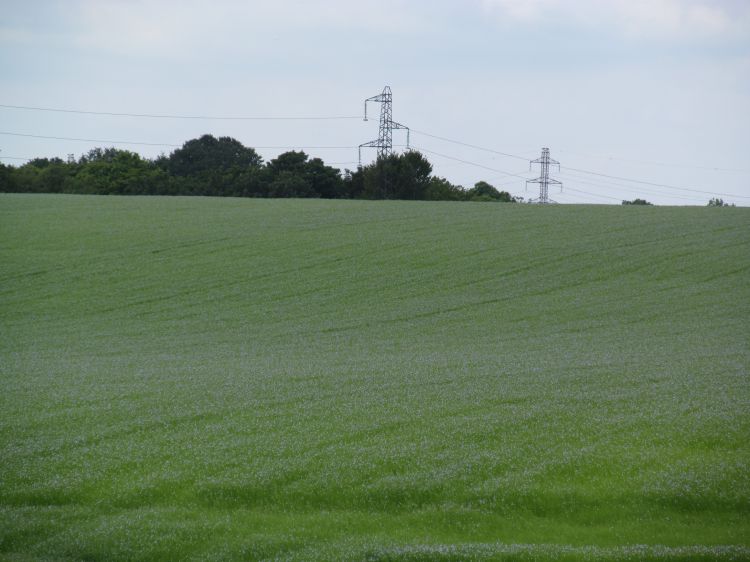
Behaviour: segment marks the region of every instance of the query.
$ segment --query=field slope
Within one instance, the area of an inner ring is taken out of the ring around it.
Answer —
[[[2,195],[0,199],[0,557],[13,560],[335,559],[350,560],[750,559],[750,209],[605,207],[438,203]]]

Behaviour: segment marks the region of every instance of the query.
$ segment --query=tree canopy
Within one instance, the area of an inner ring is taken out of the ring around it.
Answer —
[[[735,205],[724,201],[722,198],[713,198],[709,200],[707,206],[714,207],[734,207]]]
[[[197,139],[190,140],[184,143],[182,147],[172,152],[169,157],[158,160],[174,176],[195,176],[205,172],[225,171],[235,167],[241,168],[256,167],[262,166],[262,159],[254,149],[243,146],[240,142],[230,137],[222,137],[216,138],[211,135],[207,134]]]
[[[512,202],[516,202],[515,198],[505,191],[498,191],[495,187],[484,181],[478,181],[472,189],[467,192],[468,200],[477,201],[491,201]]]
[[[153,160],[144,159],[137,153],[112,147],[91,149],[78,159],[36,158],[19,167],[0,165],[0,191],[136,195],[201,195],[206,196],[389,199],[516,202],[510,194],[481,181],[469,190],[432,175],[432,164],[419,152],[414,150],[381,158],[370,164],[344,173],[301,151],[284,152],[266,163],[255,150],[230,137],[217,137],[207,134],[188,141],[167,155],[162,155]]]
[[[642,199],[637,198],[630,201],[626,200],[622,200],[622,205],[641,205],[650,206],[653,204],[647,201],[648,200]]]

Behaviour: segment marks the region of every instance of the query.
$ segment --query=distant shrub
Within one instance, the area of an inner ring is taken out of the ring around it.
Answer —
[[[735,205],[736,204],[731,204],[727,202],[724,202],[723,199],[719,198],[713,198],[708,202],[707,206],[712,207],[734,207]]]

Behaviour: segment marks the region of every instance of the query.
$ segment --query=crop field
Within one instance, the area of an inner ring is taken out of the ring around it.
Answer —
[[[0,214],[0,558],[11,560],[746,560],[750,553],[750,209],[595,206],[537,206],[509,204],[17,195],[1,195]]]

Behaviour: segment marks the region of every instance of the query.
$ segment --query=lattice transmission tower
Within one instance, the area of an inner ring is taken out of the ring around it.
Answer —
[[[364,103],[364,121],[368,121],[367,116],[367,102],[377,102],[381,104],[378,139],[367,142],[359,145],[359,161],[360,167],[362,162],[361,155],[361,149],[364,147],[377,147],[377,158],[385,158],[391,155],[393,151],[392,136],[393,129],[405,129],[407,133],[406,147],[409,148],[409,137],[410,133],[409,128],[392,120],[392,93],[389,86],[385,86],[381,94],[366,99]]]
[[[533,164],[541,164],[541,176],[535,179],[526,181],[527,187],[529,183],[538,183],[540,187],[539,195],[539,199],[531,199],[530,202],[534,202],[542,204],[554,203],[556,202],[549,199],[549,185],[559,185],[562,192],[562,182],[549,177],[549,173],[550,165],[557,166],[558,171],[560,171],[560,163],[550,158],[550,153],[549,148],[544,147],[542,151],[541,157],[535,160],[530,161],[530,171]]]

